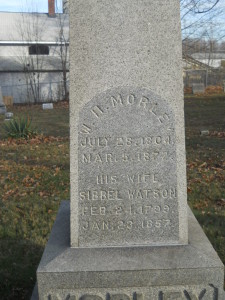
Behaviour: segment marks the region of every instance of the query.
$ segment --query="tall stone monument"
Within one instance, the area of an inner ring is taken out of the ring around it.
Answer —
[[[223,299],[223,286],[224,274],[223,265],[187,206],[184,131],[181,37],[179,9],[179,0],[156,1],[150,0],[77,0],[70,2],[70,73],[71,179],[71,202],[62,204],[37,272],[38,291],[39,299],[64,300],[146,300],[193,299],[214,300]]]

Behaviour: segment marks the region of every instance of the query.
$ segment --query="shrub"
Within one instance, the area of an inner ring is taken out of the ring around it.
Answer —
[[[32,121],[30,117],[28,116],[22,116],[20,117],[16,117],[6,123],[4,123],[4,128],[6,132],[8,137],[15,138],[23,138],[28,139],[33,137],[37,135],[37,133],[32,127]]]

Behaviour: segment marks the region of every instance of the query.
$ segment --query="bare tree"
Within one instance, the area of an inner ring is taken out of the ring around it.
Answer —
[[[218,17],[222,15],[223,11],[219,5],[221,0],[207,0],[209,1],[201,0],[180,0],[181,10],[181,15],[183,38],[183,46],[184,54],[189,54],[196,51],[196,49],[204,49],[211,34],[213,27],[213,30],[218,39],[220,39],[224,33],[223,34],[219,25]]]
[[[63,0],[63,11],[64,13],[68,13],[69,9],[69,0]]]
[[[29,13],[20,13],[15,30],[19,39],[24,46],[22,47],[22,53],[16,55],[17,59],[22,66],[24,72],[27,91],[27,96],[28,102],[40,102],[43,98],[43,94],[42,83],[46,81],[46,70],[53,69],[57,72],[56,76],[60,76],[60,81],[58,84],[58,98],[68,99],[68,75],[69,45],[69,22],[68,13],[59,13],[59,10],[56,4],[56,15],[52,18],[48,18],[45,14],[35,13],[39,10],[34,7],[30,1],[24,0],[26,3],[26,11],[28,7]],[[52,98],[52,86],[51,84],[48,92]],[[46,27],[48,31],[51,36],[46,35]]]
[[[215,69],[214,53],[220,49],[220,40],[221,42],[225,33],[221,26],[221,22],[224,11],[222,0],[180,0],[183,41],[183,56],[185,59],[187,68],[195,68],[199,69],[199,76],[202,76],[203,83],[207,86],[213,82],[218,84],[220,81],[220,70]],[[194,53],[200,53],[194,57]],[[187,80],[185,84],[189,84]],[[188,74],[189,70],[185,73]],[[205,74],[204,76],[200,74]]]
[[[42,39],[42,34],[45,25],[43,19],[41,19],[40,14],[32,12],[33,13],[21,13],[16,25],[17,34],[20,36],[21,41],[24,45],[21,55],[17,55],[17,58],[22,66],[24,73],[26,81],[27,87],[27,97],[29,102],[31,101],[36,103],[41,101],[41,91],[40,84],[42,75],[41,70],[43,69],[44,59],[43,55],[41,55],[44,47],[41,43]]]
[[[218,13],[218,5],[220,1],[221,0],[206,0],[208,1],[202,0],[180,0],[181,12],[181,19],[183,23],[183,27],[182,30],[184,30],[188,28],[193,27],[196,29],[196,25],[200,25],[200,27],[206,22],[211,21],[214,16],[215,16],[214,12]],[[189,19],[188,23],[186,23],[187,19]]]
[[[63,100],[68,100],[69,95],[68,88],[68,71],[69,57],[69,34],[68,30],[69,26],[68,21],[69,23],[67,4],[68,6],[68,1],[63,1],[63,12],[65,13],[58,13],[57,16],[58,31],[57,36],[57,46],[56,51],[60,58],[61,65],[62,71],[63,94]],[[56,11],[59,12],[59,8],[56,2]]]

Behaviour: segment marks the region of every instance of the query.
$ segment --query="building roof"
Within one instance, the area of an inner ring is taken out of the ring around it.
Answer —
[[[20,13],[0,12],[0,41],[7,41],[11,42],[13,41],[17,42],[24,41],[34,42],[38,40],[38,41],[43,42],[55,42],[59,41],[60,29],[63,27],[65,38],[67,41],[69,38],[69,18],[68,14],[58,14],[54,17],[49,17],[47,13]],[[61,27],[60,22],[62,25]]]
[[[191,55],[194,59],[198,60],[199,59],[211,59],[209,60],[215,59],[213,60],[217,59],[222,60],[220,59],[225,59],[225,52],[201,52],[199,53],[195,53]]]
[[[213,66],[210,66],[206,63],[208,63],[207,59],[205,62],[205,59],[196,59],[189,55],[185,54],[183,54],[183,68],[187,70],[190,69],[202,70],[210,68],[213,68]]]

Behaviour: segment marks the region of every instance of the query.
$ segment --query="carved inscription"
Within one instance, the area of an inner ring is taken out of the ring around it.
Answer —
[[[93,293],[89,294],[85,294],[79,295],[81,294],[77,292],[65,293],[67,292],[61,293],[50,293],[43,298],[47,300],[183,300],[218,300],[217,288],[208,286],[210,287],[199,289],[201,288],[191,289],[190,286],[188,290],[184,289],[178,287],[173,290],[161,291],[157,291],[152,293],[152,291],[140,292],[132,292],[128,294],[121,292],[116,293],[112,292],[100,293],[97,294]]]
[[[179,236],[178,211],[178,197],[176,171],[176,143],[174,115],[167,102],[146,89],[120,88],[122,89],[111,90],[98,96],[86,104],[80,112],[78,144],[79,189],[78,193],[79,205],[79,246],[105,246],[141,245],[159,243],[176,243]]]

